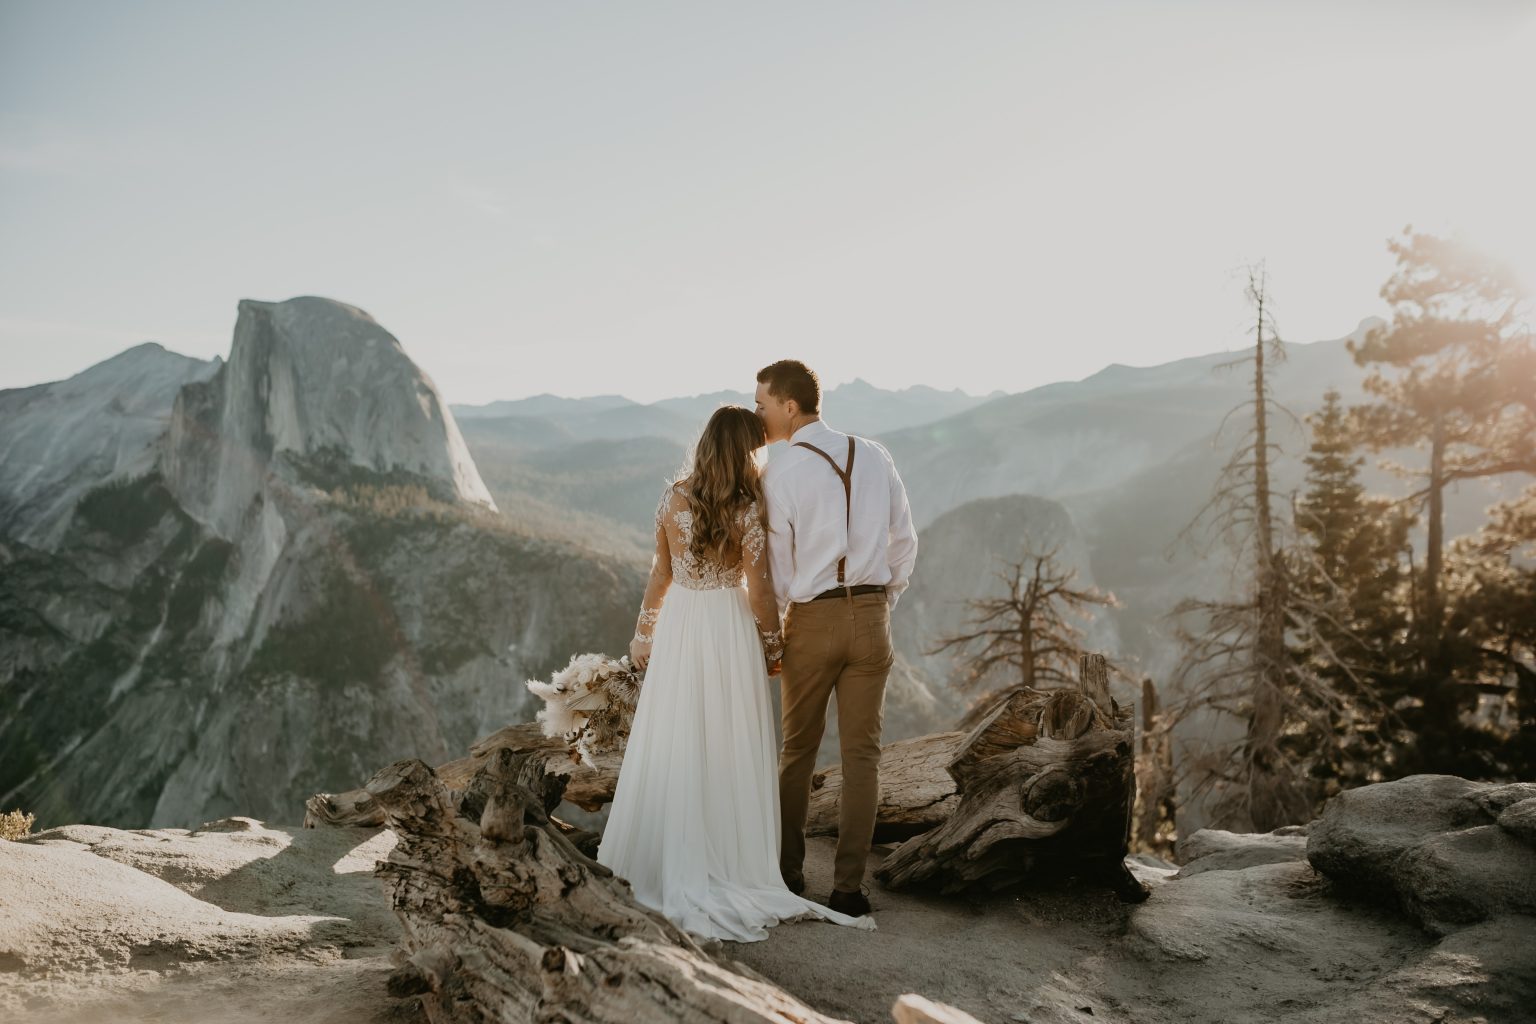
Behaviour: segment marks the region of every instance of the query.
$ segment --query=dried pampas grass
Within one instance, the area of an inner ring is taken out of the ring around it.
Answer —
[[[536,717],[546,736],[564,738],[570,748],[572,758],[595,768],[594,755],[621,752],[626,743],[641,685],[641,678],[626,656],[615,661],[600,653],[575,654],[567,666],[553,674],[549,681],[527,680],[526,687],[546,703]]]

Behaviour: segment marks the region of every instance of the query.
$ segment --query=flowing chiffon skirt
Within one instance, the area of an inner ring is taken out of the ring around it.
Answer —
[[[845,915],[789,891],[778,867],[780,835],[776,741],[767,671],[744,588],[690,589],[673,581],[655,623],[653,649],[626,746],[608,820],[596,859],[631,882],[636,899],[698,936],[746,942],[766,939],[768,927],[783,921],[812,917],[867,930],[875,929],[873,918]]]

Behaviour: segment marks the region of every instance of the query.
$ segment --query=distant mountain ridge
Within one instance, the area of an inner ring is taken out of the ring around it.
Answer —
[[[672,398],[644,405],[616,395],[572,399],[549,395],[477,406],[452,406],[472,455],[497,503],[541,531],[600,537],[604,548],[640,563],[649,561],[652,532],[649,520],[663,487],[683,465],[687,450],[712,412],[722,404],[755,405],[752,393],[724,390],[701,395]],[[920,386],[890,392],[858,380],[829,390],[823,398],[823,415],[829,424],[857,433],[876,436],[901,427],[935,422],[960,410],[977,408],[1001,394],[978,396]]]
[[[72,508],[85,492],[110,477],[146,472],[155,462],[154,444],[168,426],[175,397],[183,386],[211,378],[224,365],[221,358],[205,361],[170,352],[158,343],[148,342],[132,347],[65,380],[0,391],[0,531],[44,549],[55,546],[67,528]]]
[[[754,407],[752,392],[723,390],[700,395],[675,397],[644,405],[619,395],[566,398],[549,394],[477,405],[452,405],[452,409],[471,437],[516,437],[531,445],[600,440],[627,440],[648,435],[681,443],[690,442],[713,411],[725,403]],[[877,435],[895,429],[931,422],[982,404],[1005,394],[999,390],[980,397],[958,390],[945,391],[922,385],[896,390],[880,389],[860,379],[829,389],[823,396],[823,415],[841,428],[865,435]]]
[[[964,397],[919,386],[900,392],[881,391],[861,381],[830,390],[823,400],[824,419],[835,428],[877,437],[891,449],[903,474],[919,527],[972,500],[1020,493],[1060,499],[1075,493],[1106,491],[1192,446],[1209,443],[1222,416],[1244,399],[1247,382],[1239,371],[1217,369],[1247,354],[1240,350],[1194,356],[1142,368],[1113,364],[1081,380],[1056,382],[1019,393]],[[463,433],[499,503],[558,494],[557,504],[612,524],[608,534],[640,560],[649,558],[649,517],[664,480],[678,468],[705,415],[722,400],[751,401],[745,393],[719,392],[693,399],[675,399],[647,406],[605,398],[600,411],[580,412],[586,399],[562,400],[564,412],[550,419],[517,415],[465,419]],[[1368,317],[1346,338],[1285,345],[1290,359],[1271,369],[1276,398],[1301,414],[1316,406],[1327,386],[1336,385],[1347,401],[1362,399],[1362,373],[1343,345],[1382,321]],[[930,420],[935,395],[961,406],[958,411]],[[698,418],[690,425],[675,417],[647,424],[670,410],[687,410]],[[921,423],[900,399],[916,395]]]
[[[925,485],[913,498],[914,517],[921,525],[973,499],[1024,493],[1056,498],[1107,489],[1176,454],[1190,444],[1213,441],[1216,428],[1231,409],[1251,397],[1251,370],[1232,365],[1249,353],[1234,351],[1189,357],[1150,367],[1110,366],[1077,382],[1059,382],[1004,397],[938,422],[900,430],[883,438],[904,473],[922,479]],[[1287,359],[1268,368],[1272,398],[1300,416],[1319,406],[1328,387],[1337,387],[1346,403],[1364,400],[1363,371],[1355,365],[1342,339],[1284,345]],[[1274,425],[1294,444],[1302,440],[1290,423]],[[1379,321],[1365,320],[1351,338]],[[1243,427],[1229,424],[1229,441]]]

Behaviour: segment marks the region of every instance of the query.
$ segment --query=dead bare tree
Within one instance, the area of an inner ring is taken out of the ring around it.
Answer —
[[[1191,741],[1175,772],[1176,784],[1193,783],[1185,802],[1212,793],[1216,821],[1227,828],[1264,831],[1311,818],[1312,803],[1304,782],[1305,767],[1284,750],[1283,737],[1288,729],[1311,728],[1326,731],[1345,698],[1329,682],[1293,657],[1286,638],[1297,631],[1315,645],[1329,646],[1316,625],[1333,615],[1326,604],[1293,589],[1287,561],[1303,556],[1291,522],[1274,512],[1269,463],[1280,448],[1270,437],[1271,414],[1284,414],[1299,426],[1301,421],[1271,397],[1266,360],[1283,363],[1285,352],[1274,323],[1263,264],[1249,268],[1246,295],[1255,308],[1252,352],[1217,369],[1253,364],[1253,397],[1230,410],[1218,429],[1217,438],[1234,412],[1250,416],[1248,429],[1221,470],[1214,494],[1176,538],[1183,541],[1210,510],[1215,510],[1214,533],[1232,547],[1234,574],[1244,572],[1236,599],[1186,598],[1170,612],[1183,653],[1175,674],[1176,698],[1170,701],[1163,727],[1170,729],[1201,712],[1238,719],[1243,734],[1236,743],[1210,739]],[[1179,621],[1189,614],[1200,618],[1192,631]]]
[[[1159,712],[1157,692],[1152,679],[1146,677],[1142,684],[1140,732],[1135,764],[1136,790],[1131,839],[1132,849],[1171,858],[1175,851],[1176,813],[1171,735],[1164,725],[1167,716]]]
[[[980,692],[962,717],[960,727],[967,728],[1010,695],[1021,690],[1045,690],[1076,686],[1074,672],[1083,653],[1083,631],[1067,619],[1066,612],[1087,619],[1089,606],[1119,606],[1115,597],[1092,588],[1080,589],[1070,586],[1077,570],[1062,571],[1056,564],[1059,544],[1041,553],[1028,546],[1021,559],[1007,561],[994,575],[1005,586],[1003,595],[967,600],[971,613],[965,631],[942,637],[924,653],[957,652],[963,665],[960,687]],[[1011,680],[1000,687],[981,689],[1000,676]]]

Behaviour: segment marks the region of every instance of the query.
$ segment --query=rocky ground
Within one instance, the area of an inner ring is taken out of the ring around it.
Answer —
[[[1124,905],[1107,892],[1068,884],[979,901],[871,889],[878,929],[870,933],[810,920],[780,925],[763,943],[725,944],[724,951],[825,1012],[856,1021],[888,1021],[895,996],[914,991],[990,1022],[1341,1022],[1525,1022],[1536,1005],[1536,851],[1524,840],[1536,787],[1495,787],[1427,776],[1354,792],[1309,827],[1256,836],[1203,831],[1184,841],[1182,868],[1138,858],[1133,868],[1154,890],[1145,904]],[[383,987],[398,928],[371,868],[395,842],[388,830],[291,830],[237,816],[187,829],[120,830],[76,824],[0,845],[0,1017],[35,1022],[335,1022],[347,1024],[419,1021],[412,1002],[390,998]],[[830,880],[831,840],[810,842],[809,895],[823,898]]]
[[[0,1019],[65,1024],[260,1022],[362,1024],[421,1019],[412,1005],[389,998],[383,990],[399,928],[371,871],[395,841],[386,830],[313,830],[268,827],[253,819],[235,816],[192,829],[127,830],[78,825],[50,829],[18,842],[0,842]]]
[[[1505,917],[1436,941],[1394,909],[1339,899],[1330,882],[1304,860],[1304,837],[1242,836],[1204,831],[1196,848],[1202,855],[1177,872],[1138,863],[1134,869],[1154,890],[1147,903],[1128,907],[1106,892],[1065,886],[980,902],[872,890],[879,930],[870,934],[818,923],[780,927],[766,943],[729,946],[731,954],[826,1012],[859,1021],[889,1021],[889,1006],[900,993],[913,991],[964,1010],[982,1021],[1047,1023],[1101,1021],[1137,1023],[1285,1021],[1330,1022],[1529,1021],[1536,996],[1536,917]],[[830,883],[830,853],[811,874],[812,896],[819,896]]]

